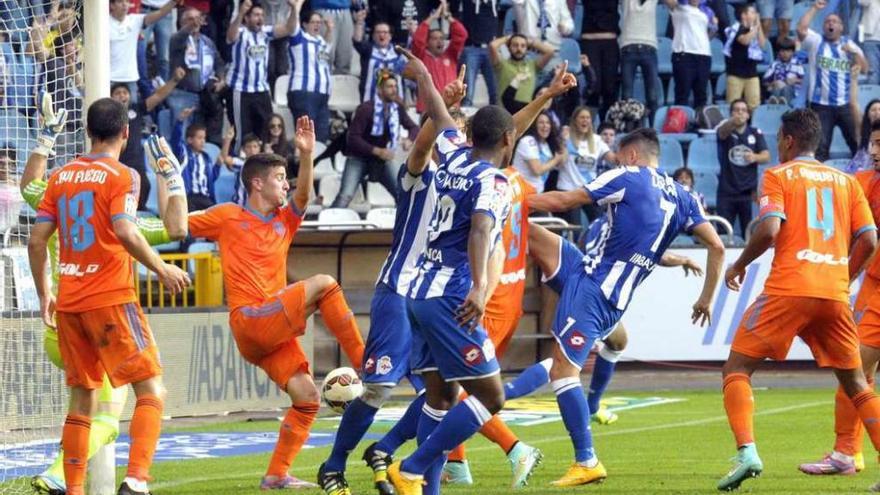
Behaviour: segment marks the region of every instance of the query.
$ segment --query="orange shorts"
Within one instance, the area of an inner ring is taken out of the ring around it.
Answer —
[[[162,375],[158,349],[151,331],[139,304],[134,302],[124,304],[109,306],[77,313],[57,312],[56,319],[60,351],[66,374],[67,385],[96,390],[102,386],[105,372],[114,388]]]
[[[520,318],[510,319],[498,319],[484,316],[482,323],[490,339],[495,346],[496,354],[499,358],[503,355],[512,338],[518,326]]]
[[[840,369],[852,369],[861,367],[858,336],[851,309],[845,302],[808,297],[782,296],[762,294],[748,309],[741,320],[731,347],[733,351],[755,358],[785,359],[796,336],[800,336],[810,348],[819,367],[830,367]]]
[[[853,309],[854,317],[858,327],[859,339],[861,343],[871,347],[880,348],[880,279],[874,277],[869,275],[865,275]]]
[[[305,308],[305,287],[303,281],[288,286],[275,296],[263,304],[241,307],[234,310],[230,316],[230,326],[239,351],[245,359],[263,369],[276,384],[284,390],[290,378],[300,371],[309,372],[309,362],[296,337],[303,335],[306,329]]]

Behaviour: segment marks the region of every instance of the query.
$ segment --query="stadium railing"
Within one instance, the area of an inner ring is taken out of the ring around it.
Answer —
[[[223,305],[223,279],[219,256],[212,252],[161,254],[160,257],[165,261],[175,265],[186,271],[189,270],[193,285],[187,290],[175,297],[171,295],[152,273],[148,272],[142,265],[138,264],[134,270],[137,293],[143,308],[177,308],[210,307]]]

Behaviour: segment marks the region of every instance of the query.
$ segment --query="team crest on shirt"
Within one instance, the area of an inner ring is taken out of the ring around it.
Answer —
[[[248,47],[247,52],[248,57],[253,58],[262,58],[266,55],[267,46],[263,45],[254,44]]]
[[[284,227],[282,223],[275,221],[277,222],[273,222],[273,228],[275,231],[279,236],[283,236],[285,232],[285,231]]]
[[[394,366],[391,359],[389,355],[384,355],[379,358],[376,364],[376,373],[379,375],[386,375],[392,371]]]
[[[573,347],[578,348],[582,348],[586,344],[587,340],[584,335],[577,331],[573,331],[569,337],[569,344]]]
[[[481,364],[484,360],[483,352],[479,346],[472,344],[461,349],[461,353],[464,358],[466,362],[469,366],[475,366]]]

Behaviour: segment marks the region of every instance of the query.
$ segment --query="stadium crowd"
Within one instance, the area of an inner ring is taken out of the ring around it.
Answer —
[[[315,207],[350,208],[362,215],[375,207],[394,206],[394,177],[411,146],[421,108],[414,84],[399,77],[403,61],[392,45],[408,46],[427,65],[437,88],[443,88],[464,68],[467,93],[462,105],[466,115],[491,102],[515,112],[547,88],[553,69],[565,60],[580,82],[578,89],[554,100],[517,147],[513,164],[539,190],[573,190],[616,164],[615,141],[640,126],[653,126],[661,135],[663,169],[687,180],[709,209],[736,225],[742,238],[752,218],[760,169],[776,162],[774,126],[785,109],[810,106],[822,117],[823,139],[817,157],[851,173],[868,166],[866,130],[880,113],[880,0],[759,1],[755,4],[718,0],[491,0],[251,0],[109,0],[111,96],[129,107],[132,135],[143,138],[156,131],[171,141],[184,166],[190,208],[199,209],[224,201],[246,201],[239,179],[242,159],[260,151],[274,151],[289,160],[288,177],[296,178],[298,155],[292,143],[294,120],[306,114],[315,121],[318,140]],[[40,5],[24,1],[0,1],[0,158],[18,167],[0,172],[11,183],[22,169],[36,128],[36,95],[46,90],[72,115],[57,144],[53,167],[83,152],[81,15],[71,1],[53,0]],[[156,212],[155,179],[146,171],[142,139],[131,139],[121,160],[142,174],[140,210]],[[587,207],[558,215],[575,225],[595,218],[599,209]],[[11,188],[0,190],[6,211],[17,211],[21,201]]]

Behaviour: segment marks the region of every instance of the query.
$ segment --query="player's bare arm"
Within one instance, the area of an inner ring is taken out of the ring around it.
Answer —
[[[144,237],[140,232],[135,222],[126,218],[120,218],[113,221],[113,230],[119,240],[131,256],[157,275],[164,286],[173,294],[180,293],[191,284],[189,275],[178,267],[164,262],[159,256],[149,245]]]
[[[692,321],[694,325],[698,323],[702,326],[711,323],[711,307],[723,268],[725,249],[721,240],[711,223],[705,222],[695,227],[692,232],[707,249],[706,274],[701,293],[697,301],[693,306]]]
[[[547,212],[565,212],[580,206],[592,204],[592,199],[583,187],[569,191],[552,191],[529,196],[527,200],[530,209]]]
[[[502,275],[507,253],[507,252],[501,240],[499,239],[492,251],[489,262],[487,276],[488,284],[486,292],[486,300],[488,301],[494,293],[500,281],[501,273]],[[507,221],[512,221],[509,217]]]
[[[471,225],[468,240],[468,254],[473,284],[465,300],[457,310],[456,319],[460,325],[473,331],[482,319],[485,308],[489,283],[488,278],[488,268],[490,253],[491,232],[495,221],[492,217],[483,213],[476,213],[471,216]]]
[[[731,290],[738,291],[745,275],[745,271],[748,265],[753,261],[759,257],[774,244],[777,236],[781,227],[781,219],[776,216],[769,216],[759,222],[742,253],[738,259],[727,270],[725,274],[725,283]]]
[[[446,129],[455,127],[455,122],[450,115],[440,94],[434,86],[431,76],[424,64],[408,50],[399,46],[395,46],[395,50],[407,59],[407,63],[403,70],[403,77],[417,82],[420,97],[423,98],[426,104],[426,112],[435,124],[435,129]],[[432,139],[436,139],[436,132]]]
[[[859,277],[863,270],[874,255],[877,247],[877,231],[874,229],[868,229],[860,234],[854,239],[850,248],[850,253],[848,265],[849,269],[849,279],[852,281]]]
[[[407,170],[411,176],[420,176],[428,165],[435,140],[438,132],[433,120],[431,118],[427,118],[421,128],[413,144],[413,148],[407,161]],[[466,66],[462,64],[457,79],[447,85],[444,89],[442,97],[447,108],[449,108],[459,104],[466,94],[466,85],[464,81]]]
[[[513,119],[516,131],[516,139],[519,139],[531,126],[534,121],[549,101],[577,86],[577,80],[574,75],[567,71],[568,66],[568,62],[564,62],[555,69],[554,77],[547,91],[540,96],[534,99],[527,105],[513,115]]]
[[[28,243],[28,254],[30,267],[40,304],[41,317],[45,325],[51,328],[55,329],[54,314],[55,299],[51,289],[49,277],[48,254],[47,248],[49,239],[55,230],[55,224],[50,222],[41,222],[32,227]]]
[[[694,260],[688,257],[675,254],[667,251],[662,256],[659,265],[666,267],[674,267],[681,266],[685,272],[685,276],[689,276],[692,272],[695,276],[699,277],[703,276],[703,271],[701,266]]]
[[[296,188],[292,196],[292,200],[299,211],[304,212],[308,204],[313,182],[313,173],[314,167],[313,156],[315,141],[314,122],[307,116],[301,116],[296,123],[296,129],[294,139],[294,143],[300,155],[300,165],[297,180]]]

